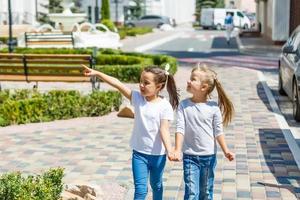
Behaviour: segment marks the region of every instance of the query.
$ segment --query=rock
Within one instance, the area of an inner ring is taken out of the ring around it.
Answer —
[[[62,200],[86,200],[81,197],[75,194],[73,194],[67,191],[63,191],[61,196],[62,198]]]
[[[85,200],[102,200],[103,194],[103,193],[100,187],[96,185],[87,183],[88,184],[79,184],[81,185],[75,184],[71,184],[66,186],[65,192],[71,193],[72,194],[78,197],[80,197],[80,200],[84,199]]]
[[[84,198],[86,200],[103,200],[99,197],[96,197],[90,194],[86,194]]]

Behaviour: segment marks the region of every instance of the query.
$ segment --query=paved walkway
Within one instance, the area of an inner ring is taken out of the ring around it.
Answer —
[[[121,194],[108,189],[106,192],[110,199],[128,199],[132,197],[131,152],[128,146],[133,121],[131,119],[117,118],[115,112],[106,116],[93,118],[83,118],[45,123],[5,127],[0,129],[2,138],[0,142],[0,154],[1,172],[19,170],[29,173],[38,172],[50,167],[61,166],[65,168],[66,175],[64,179],[66,183],[73,183],[85,181],[100,184],[107,187],[110,183],[120,185],[125,188]],[[218,154],[218,161],[215,186],[215,199],[231,200],[236,199],[253,199],[292,200],[300,197],[300,173],[286,142],[271,110],[262,87],[258,80],[256,71],[247,69],[224,67],[220,67],[215,70],[235,104],[236,114],[233,122],[225,131],[227,141],[230,147],[236,154],[236,162],[227,162],[219,149]],[[164,176],[165,186],[164,199],[182,199],[183,193],[181,163],[174,163],[168,162]],[[181,66],[176,76],[176,80],[182,91],[182,96],[186,98],[187,94],[183,89],[191,68],[187,66]]]
[[[131,151],[128,144],[133,123],[132,119],[118,118],[115,112],[102,117],[88,118],[81,118],[44,123],[5,127],[0,129],[1,136],[0,147],[0,173],[15,170],[20,170],[26,173],[37,173],[50,167],[61,166],[65,168],[66,175],[64,179],[65,183],[76,183],[85,181],[100,184],[104,189],[105,195],[111,200],[126,199],[132,199],[133,187],[131,171]],[[255,70],[221,65],[215,69],[234,103],[236,112],[234,120],[230,126],[225,130],[226,138],[230,148],[236,153],[236,159],[233,163],[225,160],[220,150],[218,150],[218,163],[216,172],[215,191],[215,200],[232,200],[236,199],[245,200],[255,199],[284,200],[300,199],[300,172],[295,162],[268,102],[265,92]],[[165,188],[164,199],[170,200],[183,199],[182,163],[167,162],[167,166],[164,175],[164,184]],[[184,89],[190,73],[191,67],[181,65],[175,77],[183,99],[188,95]],[[73,84],[68,87],[87,92],[90,88],[90,84]],[[102,84],[100,88],[109,88],[106,84]],[[130,84],[130,88],[137,88],[137,85]],[[3,83],[4,87],[16,87]],[[45,84],[38,87],[48,89]],[[171,135],[174,139],[174,127]],[[57,89],[63,85],[56,84]]]

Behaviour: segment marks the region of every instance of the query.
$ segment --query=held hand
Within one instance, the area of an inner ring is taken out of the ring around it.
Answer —
[[[179,151],[175,149],[174,154],[174,160],[172,161],[182,161],[182,155],[181,151]]]
[[[225,157],[230,161],[233,161],[234,159],[234,154],[232,152],[228,151],[229,152],[224,153]]]
[[[170,152],[169,151],[167,155],[169,160],[172,161],[181,161],[182,160],[182,156],[181,152],[174,149]]]
[[[169,161],[173,161],[174,159],[174,152],[172,151],[167,153],[167,158],[168,156]]]
[[[96,75],[97,71],[90,68],[85,65],[82,64],[81,66],[84,68],[84,75],[87,76],[91,76]]]

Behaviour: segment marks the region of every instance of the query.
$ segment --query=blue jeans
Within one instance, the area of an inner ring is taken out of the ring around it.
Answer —
[[[134,182],[135,187],[134,200],[145,200],[147,195],[148,176],[150,173],[150,183],[153,193],[153,200],[162,200],[163,198],[163,182],[162,177],[166,161],[166,155],[149,155],[138,152],[134,150],[133,149],[132,160],[132,167]]]
[[[184,154],[183,157],[184,179],[185,183],[185,189],[184,200],[213,200],[214,172],[216,165],[216,155],[201,156],[197,156]]]

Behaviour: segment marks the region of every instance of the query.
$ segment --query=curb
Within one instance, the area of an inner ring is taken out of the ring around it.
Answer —
[[[300,148],[296,142],[296,139],[297,133],[291,129],[281,112],[277,103],[268,85],[267,84],[265,77],[262,72],[258,71],[258,75],[259,81],[263,86],[265,92],[271,108],[279,126],[291,151],[296,163],[298,167],[299,170],[300,168],[300,156],[299,151],[300,153]]]

